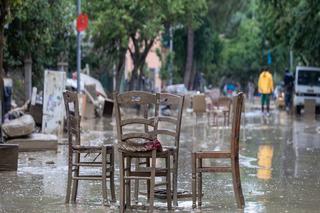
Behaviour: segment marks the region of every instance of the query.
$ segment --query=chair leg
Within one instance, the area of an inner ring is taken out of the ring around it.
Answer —
[[[135,203],[138,204],[139,190],[139,180],[135,180],[134,183],[134,195]],[[140,158],[136,158],[136,162],[135,163],[136,169],[138,169],[140,165],[139,166],[140,160]]]
[[[73,204],[74,202],[75,204],[77,195],[78,189],[78,184],[79,180],[75,179],[74,178],[72,185],[72,193],[71,198]],[[75,166],[74,177],[78,177],[79,176],[79,172],[80,168],[79,166]],[[80,153],[76,153],[75,156],[75,162],[78,163],[80,162]]]
[[[197,192],[196,188],[197,183],[196,178],[196,154],[194,153],[192,153],[192,208],[196,208],[196,202]]]
[[[72,160],[73,162],[72,156],[72,152],[70,155],[69,153],[68,162],[68,175],[67,179],[68,177],[67,183],[66,194],[65,203],[69,203],[70,199],[71,190],[72,178]]]
[[[116,202],[115,188],[114,175],[114,148],[112,148],[110,155],[110,184],[111,198],[112,202]]]
[[[125,184],[124,183],[124,157],[122,153],[120,152],[119,151],[120,167],[120,213],[124,213],[125,209],[125,192],[124,188]]]
[[[167,171],[166,182],[167,200],[167,206],[168,210],[171,210],[172,208],[172,201],[171,184],[171,168],[170,164],[171,158],[170,160],[170,155],[168,155],[166,159],[166,167]]]
[[[156,159],[156,150],[153,150],[152,153],[151,169],[150,184],[150,193],[149,210],[151,212],[153,212],[154,204],[154,193],[155,181]]]
[[[107,176],[106,178],[107,172],[107,160],[106,153],[107,151],[105,146],[103,146],[102,149],[102,191],[103,201],[103,205],[104,205],[108,202],[107,191]]]
[[[125,180],[125,184],[126,190],[125,188],[126,194],[126,207],[129,208],[130,208],[131,202],[131,181],[132,180],[129,179]],[[131,170],[131,157],[127,157],[126,166],[126,172],[127,176],[130,176]]]
[[[178,186],[178,182],[177,178],[178,172],[178,162],[177,153],[174,153],[173,158],[173,165],[174,169],[173,174],[173,202],[174,206],[178,206],[177,196]]]
[[[202,172],[198,172],[198,206],[201,207],[202,203]],[[198,168],[202,168],[202,160],[200,157],[198,160]]]
[[[245,205],[244,197],[242,191],[240,176],[239,162],[239,158],[235,158],[236,159],[232,159],[231,165],[232,167],[232,172],[233,186],[236,199],[238,208],[243,209]]]
[[[150,199],[150,180],[147,180],[147,200],[149,203]],[[147,162],[146,167],[150,167],[150,158],[147,158],[146,161]]]

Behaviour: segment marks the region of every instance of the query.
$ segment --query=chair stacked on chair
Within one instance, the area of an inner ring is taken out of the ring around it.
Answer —
[[[179,112],[180,120],[159,116],[159,109],[160,103],[165,104],[177,104],[182,111],[183,103],[183,97],[166,94],[155,94],[137,91],[132,91],[121,94],[115,93],[114,96],[116,117],[118,140],[118,146],[120,161],[120,212],[122,212],[131,205],[131,181],[147,180],[147,195],[149,202],[149,211],[153,211],[154,203],[154,187],[163,184],[155,184],[155,177],[162,177],[166,179],[164,184],[166,187],[167,207],[171,210],[171,201],[172,197],[171,188],[171,172],[173,171],[174,192],[177,193],[177,166],[179,135],[177,138],[177,130],[180,134],[181,112]],[[157,137],[160,133],[172,136],[176,139],[173,147],[159,147],[155,145],[159,143]],[[161,121],[171,122],[179,125],[174,132],[168,130],[158,129],[159,125]],[[134,107],[143,112],[138,116],[134,117],[132,112],[125,113],[130,107]],[[136,165],[136,167],[132,169],[132,159],[139,159],[140,165]],[[165,166],[159,168],[159,162],[156,161],[164,158]],[[171,168],[171,156],[174,160],[174,166],[173,170]],[[129,118],[124,114],[130,114]],[[145,160],[145,162],[141,162],[140,159]],[[150,144],[156,144],[151,147]],[[178,101],[174,98],[179,98]],[[173,99],[176,102],[172,103]]]
[[[68,143],[68,176],[66,198],[66,203],[69,203],[71,194],[71,201],[76,203],[76,199],[78,190],[78,184],[79,180],[98,180],[102,182],[102,188],[103,202],[104,204],[108,201],[107,192],[107,178],[111,179],[110,180],[111,198],[114,203],[116,200],[115,196],[114,175],[114,149],[112,144],[106,145],[84,145],[81,140],[80,133],[80,124],[81,118],[79,112],[79,106],[78,95],[74,92],[67,91],[63,93],[67,119]],[[84,168],[87,167],[92,167],[101,168],[101,174],[87,174],[83,172],[80,173],[80,168]],[[89,155],[94,155],[94,157],[89,159]]]
[[[173,205],[176,206],[178,205],[178,162],[180,143],[180,137],[181,123],[185,97],[168,93],[160,93],[160,108],[162,112],[159,112],[157,130],[157,138],[160,138],[164,146],[163,147],[164,150],[170,153],[172,161],[172,171],[171,169],[172,177],[172,191]],[[136,180],[135,187],[135,198],[137,202],[139,190],[138,192],[139,183]],[[138,164],[141,165],[149,164],[148,159],[145,161],[139,161]],[[161,186],[167,183],[157,183],[156,186]],[[164,110],[170,110],[168,111]]]
[[[193,208],[197,207],[196,206],[196,200],[198,197],[198,205],[201,206],[202,204],[202,173],[207,172],[231,172],[232,174],[234,192],[236,197],[238,208],[243,208],[245,204],[241,186],[240,174],[239,163],[239,139],[240,133],[241,113],[243,109],[243,93],[239,93],[234,97],[233,102],[233,114],[230,145],[231,146],[230,150],[224,151],[198,151],[192,153],[192,184],[193,204]],[[206,159],[230,159],[232,165],[228,166],[204,166],[202,161]]]

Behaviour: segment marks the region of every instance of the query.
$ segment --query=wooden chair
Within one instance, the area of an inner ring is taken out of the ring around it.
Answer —
[[[147,144],[153,143],[157,137],[158,115],[159,109],[160,95],[137,91],[132,91],[121,94],[114,93],[114,98],[118,140],[118,147],[120,162],[120,212],[124,212],[126,208],[131,206],[131,180],[147,180],[148,190],[147,194],[149,202],[149,211],[153,212],[154,202],[154,197],[155,177],[165,177],[166,179],[167,203],[168,209],[171,209],[171,181],[170,152],[167,150],[157,150],[153,148],[148,148]],[[132,159],[147,159],[148,165],[145,167],[136,167],[134,170],[131,165]],[[143,112],[134,117],[134,112],[127,118],[125,114],[125,107],[135,106]],[[161,158],[165,159],[165,168],[156,168],[156,162],[157,158]],[[150,159],[151,161],[151,168],[150,165]]]
[[[166,114],[165,112],[161,113],[158,118],[158,124],[156,133],[158,138],[162,138],[165,139],[160,141],[166,144],[163,147],[164,150],[169,152],[171,156],[173,168],[172,169],[172,176],[173,178],[172,183],[173,199],[173,203],[176,207],[178,205],[177,201],[178,197],[178,162],[180,142],[180,137],[181,123],[184,104],[184,96],[181,96],[168,93],[160,93],[160,108],[165,106],[166,108],[170,110],[170,114]],[[135,196],[137,201],[138,193],[136,188]],[[144,162],[139,162],[139,166],[145,164]],[[161,183],[156,185],[158,186],[162,185]],[[134,186],[138,186],[137,182]]]
[[[183,109],[184,101],[184,97],[167,93],[160,93],[160,104],[170,106],[171,109],[177,109],[171,111],[176,111],[171,114],[167,116],[164,114],[161,115],[158,120],[159,123],[157,131],[157,136],[167,136],[171,137],[174,143],[170,142],[169,141],[170,145],[164,146],[164,150],[168,150],[173,160],[173,185],[172,183],[173,189],[173,202],[176,207],[178,205],[177,201],[178,195],[177,197],[178,187],[178,161],[179,157],[180,137],[181,124]],[[171,124],[171,127],[167,124]]]
[[[231,149],[227,151],[198,151],[192,153],[192,180],[193,208],[197,207],[196,206],[196,198],[198,198],[198,205],[201,206],[202,202],[202,173],[207,172],[232,172],[233,186],[234,190],[238,207],[239,208],[243,208],[245,204],[241,186],[239,164],[239,142],[240,130],[241,116],[243,100],[243,93],[240,93],[234,97],[233,104],[233,115],[230,145],[231,145]],[[207,167],[202,164],[204,159],[231,159],[231,166],[213,166]]]
[[[213,116],[214,124],[218,124],[218,121],[219,117],[223,117],[223,125],[225,126],[229,126],[230,120],[230,114],[232,103],[232,99],[228,97],[222,96],[216,99],[212,99],[212,106],[210,110],[209,111],[208,119],[210,119],[210,114]]]
[[[198,117],[199,115],[203,115],[203,114],[207,113],[206,98],[204,94],[197,94],[199,95],[194,95],[192,98],[192,103],[193,113],[197,114],[196,115],[196,123],[197,125]]]
[[[111,196],[113,202],[117,201],[115,197],[114,172],[114,150],[113,145],[89,145],[81,143],[80,132],[80,124],[81,118],[79,112],[79,107],[78,94],[74,92],[67,91],[63,93],[67,119],[68,141],[68,176],[66,196],[65,202],[69,203],[71,193],[71,200],[73,203],[77,201],[76,200],[78,189],[78,184],[79,180],[98,180],[102,181],[102,186],[103,204],[108,201],[107,192],[107,178],[111,179],[110,180],[110,184]],[[80,169],[85,167],[100,167],[102,171],[101,175],[80,173]],[[92,153],[95,158],[88,159]],[[101,155],[102,160],[98,162],[98,157]]]

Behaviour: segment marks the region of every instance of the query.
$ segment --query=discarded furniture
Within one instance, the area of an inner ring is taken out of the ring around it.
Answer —
[[[158,93],[154,94],[145,92],[134,91],[130,91],[122,94],[114,93],[114,99],[118,140],[118,147],[120,162],[120,212],[124,212],[126,208],[130,207],[131,199],[131,180],[147,180],[148,190],[147,194],[149,202],[149,211],[152,212],[154,205],[154,197],[155,177],[162,177],[166,178],[167,203],[168,209],[171,209],[171,187],[170,152],[167,150],[161,148],[161,144],[156,139],[157,133],[159,104],[160,98]],[[147,159],[147,163],[146,167],[137,166],[136,168],[132,168],[131,163],[132,159]],[[156,162],[157,158],[161,158],[165,159],[165,166],[160,168],[156,168]],[[131,107],[135,107],[142,112],[135,116],[132,111],[128,113],[127,108]]]
[[[95,84],[91,84],[93,85],[86,85],[84,86],[85,96],[83,96],[84,100],[82,104],[83,104],[83,115],[82,113],[83,118],[88,119],[92,119],[96,117],[96,112],[95,107],[96,109],[95,103],[97,99],[96,91],[96,87]]]
[[[198,95],[194,95],[192,98],[192,105],[193,111],[196,115],[196,124],[198,120],[198,116],[203,114],[206,113],[207,113],[207,109],[205,96],[204,94],[200,94]]]
[[[239,142],[240,130],[241,116],[243,100],[243,93],[239,93],[234,97],[233,104],[233,115],[230,145],[231,146],[230,150],[226,151],[197,151],[192,153],[192,182],[193,204],[193,208],[197,207],[196,206],[196,198],[198,198],[198,205],[201,206],[202,204],[202,173],[207,172],[232,172],[233,186],[234,190],[238,207],[239,208],[243,208],[245,204],[241,186],[239,164]],[[203,159],[230,159],[232,165],[228,166],[207,166],[203,165]]]
[[[208,115],[208,119],[210,119],[210,115],[214,116],[213,117],[213,123],[216,125],[218,125],[218,121],[219,117],[222,117],[223,119],[223,125],[225,126],[229,126],[230,120],[230,114],[232,103],[232,99],[228,97],[224,96],[221,96],[216,99],[212,99],[212,105],[210,110],[209,111]]]
[[[56,135],[39,133],[32,133],[26,137],[16,138],[7,140],[6,143],[9,144],[15,144],[19,145],[19,152],[39,151],[49,151],[47,150],[57,151],[58,143],[58,139]]]
[[[40,127],[42,126],[43,112],[43,105],[38,103],[35,103],[35,105],[30,104],[29,107],[28,112],[34,119],[36,126],[40,126]]]
[[[0,171],[16,171],[18,166],[18,152],[19,146],[16,144],[0,144]]]
[[[103,116],[107,117],[111,117],[113,113],[113,107],[114,105],[113,100],[109,99],[105,99],[104,107],[103,112]]]
[[[66,79],[66,72],[45,70],[44,75],[43,105],[42,127],[41,129],[42,133],[51,134],[61,135],[63,131],[65,111],[64,108],[63,98],[62,94],[65,89]]]
[[[66,196],[66,203],[70,202],[70,193],[71,195],[71,201],[74,202],[76,201],[79,180],[97,180],[102,181],[102,187],[103,203],[107,202],[107,178],[111,179],[110,180],[111,198],[115,202],[114,170],[114,152],[113,145],[107,145],[85,144],[81,141],[80,134],[80,122],[81,118],[79,114],[79,106],[78,97],[77,93],[67,91],[63,93],[67,119],[68,141],[68,176]],[[85,167],[99,167],[103,169],[100,175],[94,174],[85,174]],[[92,154],[95,155],[93,159],[88,159]],[[101,154],[101,161],[98,161],[98,158]],[[84,171],[80,174],[80,168]]]
[[[176,207],[178,205],[177,201],[178,195],[178,162],[180,142],[180,133],[182,116],[183,110],[184,100],[184,96],[182,96],[166,93],[160,93],[160,106],[167,106],[165,107],[171,110],[169,114],[164,113],[160,113],[158,120],[158,124],[156,132],[157,138],[164,143],[163,149],[169,152],[171,156],[172,160],[172,175],[173,179],[172,182],[173,202]],[[137,201],[138,192],[136,192],[135,196]],[[141,166],[144,162],[139,162]],[[165,190],[157,190],[162,192]],[[157,184],[158,186],[162,184]]]

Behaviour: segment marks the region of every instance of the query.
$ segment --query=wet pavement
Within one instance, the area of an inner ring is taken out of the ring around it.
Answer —
[[[231,174],[203,174],[203,208],[192,210],[192,203],[191,198],[180,199],[176,212],[309,212],[320,212],[320,126],[319,121],[290,116],[284,111],[273,110],[270,117],[263,117],[258,110],[248,108],[243,123],[246,127],[242,129],[240,147],[241,181],[246,204],[244,211],[237,209],[233,192]],[[19,153],[19,163],[17,172],[0,172],[0,212],[118,212],[117,203],[108,207],[102,206],[101,182],[80,181],[77,204],[64,205],[67,171],[66,140],[61,140],[57,151]],[[206,117],[200,118],[196,124],[195,119],[189,112],[183,116],[179,165],[179,190],[191,192],[191,151],[200,149],[209,150],[216,150],[228,148],[230,128],[219,127],[208,125]],[[114,143],[116,134],[115,127],[115,121],[110,119],[87,120],[83,126],[83,139],[92,141],[96,143]],[[166,203],[160,200],[156,200],[157,211],[161,212],[165,211]],[[118,199],[119,179],[118,165],[116,165],[116,190]]]

